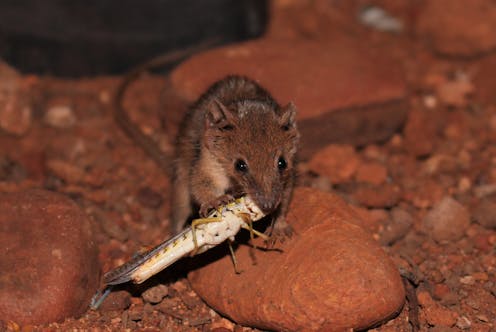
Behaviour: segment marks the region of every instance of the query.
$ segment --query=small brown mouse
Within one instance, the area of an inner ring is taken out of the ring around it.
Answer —
[[[295,119],[296,107],[291,103],[281,107],[266,90],[250,79],[240,76],[228,76],[212,85],[192,106],[184,117],[176,142],[175,157],[165,155],[152,140],[145,135],[132,123],[122,106],[122,98],[125,88],[131,80],[127,79],[117,94],[116,117],[118,122],[133,139],[140,145],[162,166],[166,169],[172,159],[172,205],[171,226],[174,233],[181,231],[196,206],[200,208],[200,216],[206,216],[210,210],[229,201],[234,197],[248,194],[264,212],[272,216],[276,235],[291,235],[291,229],[284,220],[294,186],[296,155],[299,137]]]

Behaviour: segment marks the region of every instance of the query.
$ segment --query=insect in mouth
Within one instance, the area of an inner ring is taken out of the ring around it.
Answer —
[[[170,239],[163,242],[146,252],[138,255],[126,263],[110,271],[104,275],[104,281],[106,288],[102,294],[97,293],[91,303],[91,308],[97,309],[111,290],[112,286],[130,281],[139,284],[166,268],[181,258],[202,253],[220,244],[226,240],[233,242],[236,234],[243,228],[249,230],[252,239],[255,235],[268,240],[266,235],[253,229],[252,222],[260,220],[265,215],[249,196],[244,196],[214,210],[205,218],[195,219],[190,226]],[[236,260],[231,246],[229,246],[232,254],[235,271],[237,272]]]

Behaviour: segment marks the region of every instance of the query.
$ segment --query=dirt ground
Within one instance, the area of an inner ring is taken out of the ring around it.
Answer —
[[[496,82],[496,53],[491,50],[467,58],[442,55],[414,33],[393,34],[360,28],[354,38],[373,38],[375,45],[384,46],[403,67],[409,88],[408,100],[410,111],[404,127],[386,141],[358,147],[344,144],[338,148],[350,149],[358,162],[350,177],[333,182],[311,169],[311,161],[303,160],[299,167],[299,183],[333,191],[361,209],[371,222],[365,226],[391,256],[405,275],[410,275],[417,300],[407,304],[399,315],[373,331],[411,331],[416,310],[421,331],[496,331],[496,100],[494,90]],[[157,244],[168,237],[169,192],[170,180],[156,164],[120,130],[112,118],[112,98],[121,77],[97,77],[71,80],[25,75],[21,79],[28,92],[19,102],[31,105],[32,117],[26,120],[28,130],[21,130],[22,122],[17,123],[18,134],[0,134],[0,190],[11,191],[33,187],[42,187],[70,195],[94,220],[102,270],[107,271],[130,258],[144,247]],[[41,326],[24,326],[21,331],[87,330],[174,331],[257,331],[249,327],[240,326],[212,310],[193,292],[187,280],[185,267],[181,263],[161,274],[160,281],[164,286],[126,286],[112,295],[100,311],[89,311],[79,318]],[[147,75],[134,85],[128,107],[135,110],[132,115],[144,131],[158,141],[165,150],[170,148],[169,133],[163,130],[161,107],[168,79],[159,75]],[[460,234],[451,234],[453,224],[443,224],[442,218],[452,212],[460,219]],[[460,206],[442,206],[443,197],[453,197]],[[398,222],[393,209],[400,209],[408,215]],[[429,213],[440,210],[434,225],[430,224]],[[164,126],[176,128],[177,122],[173,115],[173,121]],[[398,190],[392,195],[389,186],[394,184]],[[13,323],[5,329],[17,330]]]

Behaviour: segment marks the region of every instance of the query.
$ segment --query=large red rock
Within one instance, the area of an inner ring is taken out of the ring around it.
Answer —
[[[97,256],[97,248],[94,242],[89,220],[74,202],[59,194],[38,189],[24,192],[0,194],[0,289],[0,317],[21,324],[40,324],[64,320],[67,317],[77,316],[87,310],[90,299],[98,287],[99,277],[99,266]]]
[[[330,143],[364,144],[387,138],[402,125],[405,119],[407,107],[405,99],[406,87],[401,70],[385,53],[380,56],[372,55],[363,47],[357,43],[341,39],[335,43],[323,43],[314,41],[267,39],[261,39],[211,50],[192,57],[177,67],[171,74],[171,85],[176,94],[189,103],[194,101],[214,82],[230,74],[240,74],[253,78],[266,87],[282,105],[292,101],[297,105],[299,126],[302,134],[302,144],[301,155],[304,159],[318,149]]]
[[[404,302],[404,290],[398,270],[378,244],[357,224],[361,223],[354,210],[336,195],[305,188],[297,188],[290,209],[288,219],[297,234],[289,240],[276,246],[283,251],[270,251],[254,250],[247,246],[239,246],[236,255],[241,274],[234,273],[231,259],[228,255],[189,273],[188,277],[194,289],[211,307],[241,324],[269,330],[306,330],[339,331],[347,329],[364,329],[391,317],[400,310]]]

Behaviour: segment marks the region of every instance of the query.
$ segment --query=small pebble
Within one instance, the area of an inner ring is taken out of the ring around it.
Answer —
[[[59,159],[50,159],[46,161],[45,165],[48,171],[59,178],[65,181],[66,183],[75,184],[82,182],[85,176],[85,171],[78,166],[71,163],[67,161]]]
[[[379,163],[375,162],[373,163],[366,163],[362,164],[358,167],[357,172],[355,177],[358,182],[362,182],[369,183],[375,185],[380,185],[386,182],[388,174],[386,167]]]
[[[466,177],[461,177],[458,183],[458,190],[460,193],[464,193],[471,189],[472,185],[470,178]]]
[[[390,245],[394,243],[402,238],[408,233],[411,228],[413,224],[413,217],[406,211],[400,208],[393,208],[391,214],[392,220],[388,220],[388,221],[384,226],[384,228],[380,235],[380,242],[385,245]]]
[[[104,300],[99,308],[100,311],[118,311],[127,309],[130,306],[131,300],[130,301],[131,296],[128,291],[122,290],[118,290],[120,291],[115,291],[111,292],[105,300]]]
[[[62,129],[66,129],[72,127],[77,121],[76,117],[72,108],[66,105],[55,105],[50,107],[45,114],[44,118],[44,122],[48,125],[54,128]]]
[[[168,295],[168,287],[162,284],[159,284],[159,285],[149,288],[141,294],[144,301],[149,303],[152,304],[156,304],[162,301],[163,298]]]
[[[423,101],[424,105],[429,109],[433,109],[437,107],[438,103],[436,96],[430,95],[426,95],[425,97],[424,95]]]
[[[181,305],[181,303],[182,303],[180,299],[175,297],[171,298],[167,297],[168,298],[165,298],[156,306],[159,311],[165,314],[167,314],[172,316],[176,315],[174,313],[177,307]]]
[[[128,318],[133,321],[138,321],[142,320],[144,312],[144,305],[137,305],[130,307],[128,310]]]
[[[474,277],[469,275],[470,276],[465,276],[461,278],[460,279],[460,283],[467,285],[473,285],[475,284],[475,280]]]
[[[474,85],[468,79],[466,75],[464,75],[453,81],[448,81],[443,84],[438,86],[436,91],[439,98],[441,102],[448,106],[461,107],[466,106],[469,101],[467,97],[472,94],[475,90]]]
[[[438,283],[440,284],[435,284],[432,291],[433,293],[433,297],[437,300],[441,300],[441,301],[450,294],[451,294],[451,290],[450,289],[447,285]]]
[[[433,300],[429,293],[424,290],[420,290],[417,294],[418,301],[423,311],[423,314],[429,325],[436,326],[451,327],[455,325],[457,321],[458,315],[456,312],[452,311]]]
[[[452,241],[460,239],[464,235],[466,230],[470,224],[470,217],[466,208],[451,197],[445,196],[442,200],[433,207],[424,217],[423,226],[425,233],[431,236],[436,242]]]
[[[466,317],[465,316],[461,316],[457,319],[456,326],[459,328],[463,330],[470,329],[471,325],[472,325],[470,320]]]
[[[488,229],[496,229],[496,201],[492,201],[488,199],[484,199],[478,203],[473,212],[473,216],[476,222]]]

